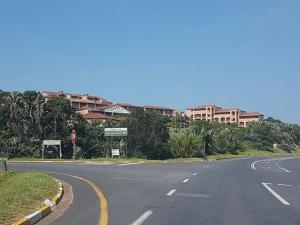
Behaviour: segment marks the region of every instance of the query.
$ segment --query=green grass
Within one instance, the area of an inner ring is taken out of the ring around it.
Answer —
[[[122,158],[104,158],[106,157],[87,159],[81,159],[77,160],[69,159],[61,159],[63,160],[57,159],[47,159],[31,158],[27,157],[25,158],[14,158],[9,160],[12,161],[16,162],[21,161],[31,161],[35,162],[44,161],[49,161],[62,162],[66,161],[71,162],[85,163],[86,162],[105,163],[109,162],[110,163],[114,163],[118,164],[125,163],[131,163],[146,162],[150,163],[169,162],[184,162],[199,161],[204,159],[196,158],[181,158],[162,160],[149,160],[141,158],[126,158],[128,159]]]
[[[50,159],[45,159],[30,157],[23,157],[19,158],[10,158],[9,161],[39,161],[43,160],[43,161],[47,160],[56,161],[64,161],[69,160],[67,161],[72,161],[72,159],[60,159],[56,158]]]
[[[279,149],[274,152],[265,151],[253,150],[248,150],[241,152],[240,152],[237,154],[232,154],[228,153],[226,154],[222,154],[212,155],[208,156],[208,159],[212,160],[229,159],[233,158],[250,157],[271,157],[290,156],[296,156],[300,155],[300,149],[296,149],[293,153],[288,153],[282,150]]]
[[[32,172],[26,172],[22,173],[13,173],[12,175],[0,182],[0,225],[7,225],[12,223],[36,211],[42,206],[45,199],[51,199],[57,194],[59,186],[57,182],[52,178],[48,175],[44,173]],[[11,172],[0,172],[0,176],[5,176]]]

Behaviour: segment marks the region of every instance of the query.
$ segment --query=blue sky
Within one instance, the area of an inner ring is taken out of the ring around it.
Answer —
[[[0,1],[0,89],[21,91],[29,89],[86,93],[102,96],[115,102],[128,102],[136,104],[147,104],[164,105],[182,110],[192,106],[212,103],[225,107],[238,107],[250,111],[258,111],[268,116],[272,116],[287,122],[300,123],[300,28],[300,1],[264,0],[240,1],[236,0],[212,1],[143,0],[75,1],[68,0],[37,1]]]

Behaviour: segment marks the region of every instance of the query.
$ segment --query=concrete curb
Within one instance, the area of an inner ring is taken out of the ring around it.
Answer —
[[[35,212],[27,216],[12,224],[13,225],[31,225],[35,224],[43,218],[50,214],[58,203],[60,202],[63,196],[64,192],[64,191],[62,183],[55,179],[59,184],[59,190],[57,194],[52,200],[46,199],[43,204],[44,206]]]

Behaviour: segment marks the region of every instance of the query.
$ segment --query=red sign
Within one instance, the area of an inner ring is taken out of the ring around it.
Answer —
[[[76,132],[77,131],[73,130],[72,129],[71,138],[72,143],[75,143],[76,139]]]

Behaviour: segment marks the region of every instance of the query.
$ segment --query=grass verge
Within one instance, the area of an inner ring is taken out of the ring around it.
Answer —
[[[300,149],[296,149],[293,153],[288,153],[282,150],[278,150],[274,152],[265,151],[253,150],[248,150],[241,152],[240,152],[237,154],[232,154],[228,153],[226,154],[222,154],[212,155],[208,156],[208,159],[213,160],[229,159],[234,158],[253,157],[272,157],[291,156],[299,156],[300,154]]]
[[[125,163],[137,163],[141,162],[156,163],[189,162],[194,162],[203,161],[203,158],[179,158],[163,160],[150,160],[139,158],[126,158],[128,159],[120,158],[109,158],[101,157],[103,158],[83,159],[74,160],[72,159],[48,159],[30,158],[18,158],[10,159],[10,161],[18,162],[19,161],[34,161],[38,162],[43,161],[68,162],[87,163],[87,162],[104,163],[114,163],[118,164]],[[300,148],[298,148],[290,154],[284,151],[279,149],[274,152],[265,151],[249,149],[250,150],[241,151],[236,154],[229,154],[231,153],[211,155],[207,157],[208,160],[212,160],[229,159],[233,158],[254,157],[269,157],[292,156],[300,156]]]
[[[45,199],[52,199],[57,194],[59,186],[57,182],[47,174],[43,173],[34,172],[14,173],[7,176],[10,172],[0,172],[0,177],[7,177],[0,182],[0,225],[8,225],[32,213],[41,208],[42,204]]]

